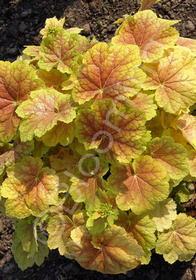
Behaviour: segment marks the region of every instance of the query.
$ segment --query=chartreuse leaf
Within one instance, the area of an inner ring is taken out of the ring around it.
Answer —
[[[23,62],[16,61],[12,63],[0,61],[0,142],[9,142],[15,135],[17,131],[18,127],[20,123],[20,118],[16,115],[15,111],[19,104],[20,104],[29,97],[31,91],[34,90],[39,89],[43,84],[41,80],[39,80],[33,67]]]
[[[59,143],[64,146],[66,146],[71,143],[74,137],[74,122],[68,124],[61,122],[57,122],[57,125],[55,126],[44,135],[41,138],[42,142],[46,145],[52,147],[50,146],[55,146]]]
[[[196,148],[196,117],[188,114],[184,114],[179,117],[176,122],[176,125],[180,130],[187,141],[192,145],[195,150]]]
[[[76,120],[76,135],[79,141],[84,144],[86,149],[96,148],[98,152],[103,154],[106,157],[115,158],[121,162],[128,162],[143,152],[146,144],[150,139],[149,131],[146,131],[145,125],[146,119],[143,112],[126,107],[126,108],[120,106],[118,111],[114,106],[112,100],[104,99],[106,100],[96,101],[90,109],[82,109],[80,110]]]
[[[145,114],[146,120],[150,120],[154,117],[156,116],[156,112],[157,106],[155,103],[154,98],[154,94],[149,94],[141,93],[141,92],[136,95],[135,96],[131,101],[131,103],[133,107],[133,109],[137,109],[143,111]]]
[[[55,17],[51,18],[46,19],[45,26],[44,28],[40,30],[40,34],[44,36],[42,37],[45,37],[49,35],[54,33],[54,32],[60,28],[63,28],[63,26],[65,22],[65,18],[63,18],[59,20]]]
[[[141,86],[145,79],[145,74],[137,67],[141,64],[141,60],[139,54],[139,47],[131,45],[126,47],[121,45],[116,45],[112,46],[105,43],[98,43],[86,52],[83,59],[83,66],[79,72],[78,77],[78,83],[73,94],[74,100],[81,104],[94,98],[98,99],[109,98],[114,99],[118,97],[124,96],[125,97],[132,96],[138,92]]]
[[[15,260],[17,263],[20,269],[23,270],[36,264],[39,266],[44,262],[45,257],[47,257],[49,253],[49,249],[46,245],[47,241],[47,237],[40,233],[38,233],[38,240],[36,239],[34,225],[30,223],[26,220],[20,220],[15,223],[15,231],[13,237],[13,243],[12,247],[14,255]],[[39,243],[39,239],[43,241]]]
[[[67,244],[67,249],[71,257],[72,257],[82,266],[87,269],[96,270],[103,273],[109,273],[114,274],[123,273],[138,266],[141,262],[140,260],[143,254],[142,248],[138,245],[137,241],[126,232],[124,228],[114,225],[107,228],[101,235],[97,235],[91,236],[85,228],[86,227],[78,227],[71,232],[71,237],[72,241]]]
[[[47,232],[49,233],[48,241],[47,242],[48,246],[50,249],[54,249],[58,248],[60,254],[63,255],[67,253],[66,248],[66,243],[69,241],[71,232],[75,227],[72,221],[67,214],[63,209],[63,205],[59,207],[51,207],[50,210],[51,213],[47,228]]]
[[[176,46],[169,51],[166,56],[162,58],[157,62],[150,64],[143,64],[142,69],[147,73],[147,78],[144,84],[144,89],[155,89],[155,98],[160,108],[162,106],[165,111],[170,113],[175,114],[186,111],[189,106],[193,105],[196,101],[196,73],[194,69],[195,63],[195,59],[190,50],[186,48],[180,46]]]
[[[47,89],[45,90],[40,90],[31,92],[31,97],[20,105],[17,109],[17,114],[23,119],[20,126],[20,136],[22,141],[32,140],[34,136],[41,137],[47,132],[53,128],[57,124],[57,120],[67,124],[71,122],[76,117],[75,109],[71,106],[70,95],[63,94],[53,89]]]
[[[162,0],[141,0],[141,5],[140,10],[143,11],[141,10],[146,10],[150,8],[153,4],[158,2]]]
[[[58,196],[59,178],[55,175],[55,171],[47,167],[43,167],[43,163],[40,158],[27,157],[22,160],[14,164],[8,168],[7,173],[8,178],[5,179],[2,185],[1,195],[7,199],[5,203],[6,211],[6,215],[19,218],[24,218],[30,216],[31,214],[35,216],[39,215],[43,211],[47,210],[50,205],[56,205],[58,202]]]
[[[177,213],[176,208],[176,204],[172,198],[169,198],[165,200],[160,202],[159,203],[155,209],[150,212],[149,213],[149,214],[151,218],[155,223],[158,231],[162,231],[171,227],[172,223],[172,221],[176,219]]]
[[[67,32],[62,28],[60,29],[55,29],[55,33],[52,33],[43,39],[41,45],[41,49],[39,53],[41,57],[38,62],[38,66],[42,69],[49,71],[53,68],[56,67],[60,72],[70,74],[78,58],[78,49],[77,51],[78,43],[78,35]]]
[[[149,149],[151,156],[158,161],[162,163],[165,167],[171,179],[180,180],[182,180],[188,173],[188,157],[186,149],[180,144],[174,142],[173,138],[166,136],[164,136],[160,138],[154,138],[151,142]]]
[[[138,243],[143,249],[145,253],[141,260],[143,265],[144,264],[148,264],[150,261],[151,254],[151,250],[155,247],[156,238],[155,234],[156,228],[154,221],[147,216],[138,216],[132,213],[127,214],[126,212],[121,212],[119,216],[119,218],[117,222],[116,221],[117,225],[123,225],[125,229],[132,237],[136,239]]]
[[[180,37],[179,38],[176,44],[190,49],[192,52],[195,57],[196,55],[196,40],[188,38]]]
[[[169,193],[169,188],[167,172],[164,166],[159,162],[149,156],[142,156],[135,159],[132,165],[131,164],[123,165],[115,164],[111,166],[111,175],[108,179],[109,184],[117,191],[116,203],[121,210],[127,210],[131,209],[134,213],[138,215],[142,214],[148,210],[154,209],[155,206],[157,206],[158,202],[163,200],[167,198]]]
[[[177,21],[168,20],[157,18],[155,13],[149,10],[137,12],[134,16],[128,16],[124,21],[117,31],[115,36],[111,39],[113,44],[134,45],[139,46],[140,50],[140,55],[143,62],[151,62],[159,58],[163,55],[165,49],[174,46],[177,41],[179,36],[178,31],[171,27],[171,26],[179,22]]]
[[[164,259],[169,263],[173,263],[178,260],[181,261],[189,261],[193,257],[195,253],[196,235],[196,229],[195,225],[196,223],[195,219],[183,213],[179,213],[181,214],[178,214],[176,219],[173,223],[170,229],[164,230],[163,232],[159,234],[156,246],[156,252],[159,254],[163,254]]]

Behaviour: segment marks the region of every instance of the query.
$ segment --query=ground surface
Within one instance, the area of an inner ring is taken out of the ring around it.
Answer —
[[[45,19],[54,16],[66,18],[65,27],[71,27],[76,26],[84,29],[83,35],[92,37],[94,36],[101,41],[107,41],[113,36],[115,29],[114,21],[125,14],[132,14],[138,10],[139,6],[139,0],[65,0],[0,0],[0,60],[6,60],[13,61],[20,55],[25,45],[40,44],[39,30],[44,26]],[[153,254],[151,263],[147,266],[144,266],[127,273],[127,275],[103,275],[99,273],[82,269],[75,261],[71,261],[59,255],[57,250],[51,251],[49,256],[41,267],[35,266],[24,271],[20,271],[13,259],[11,250],[13,229],[13,225],[11,220],[0,214],[0,280],[20,280],[24,279],[31,280],[94,280],[99,279],[114,280],[126,280],[130,279],[135,280],[156,280],[196,280],[196,259],[186,263],[181,263],[177,262],[172,265],[167,264],[160,255]],[[162,2],[155,5],[153,9],[159,17],[167,19],[177,19],[182,20],[175,26],[179,31],[181,36],[196,39],[196,0],[163,0]]]

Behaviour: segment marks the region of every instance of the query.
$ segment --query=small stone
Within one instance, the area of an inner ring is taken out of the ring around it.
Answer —
[[[23,17],[25,17],[31,14],[32,13],[32,9],[29,9],[24,11],[21,13],[22,18]]]
[[[89,23],[86,23],[83,27],[83,29],[82,34],[86,36],[89,36],[91,32],[91,29]]]
[[[108,25],[107,30],[107,32],[111,33],[115,30],[115,26],[113,24],[109,24],[111,25]]]
[[[19,32],[24,33],[25,29],[26,31],[27,26],[26,26],[25,22],[21,22],[19,26]]]
[[[17,51],[17,47],[16,46],[9,49],[9,54],[12,55],[16,55]]]
[[[186,24],[186,29],[191,30],[189,31],[194,31],[195,29],[195,25],[191,22],[193,21],[188,20]]]

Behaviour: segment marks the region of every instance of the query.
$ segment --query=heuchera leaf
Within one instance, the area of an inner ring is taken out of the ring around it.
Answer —
[[[144,156],[137,158],[133,163],[133,167],[131,164],[124,166],[119,164],[111,166],[111,175],[108,179],[109,183],[117,192],[116,202],[119,208],[126,211],[130,209],[137,215],[143,214],[145,211],[153,209],[157,205],[159,201],[166,199],[169,193],[169,188],[167,172],[164,166],[149,156]]]
[[[173,263],[177,260],[183,261],[187,261],[191,260],[191,259],[195,253],[196,235],[196,226],[195,228],[196,223],[195,219],[183,213],[179,213],[175,221],[173,223],[170,229],[166,230],[159,234],[156,246],[156,252],[159,254],[163,254],[164,259],[169,263]]]
[[[153,4],[158,2],[162,0],[141,0],[141,5],[140,9],[141,11],[144,10],[149,9]]]
[[[171,26],[179,22],[177,21],[168,20],[157,18],[156,14],[149,10],[137,12],[134,16],[128,16],[124,21],[117,31],[115,36],[112,39],[112,44],[135,45],[139,46],[140,50],[140,55],[143,62],[150,62],[159,58],[163,55],[165,49],[174,46],[178,39],[179,35],[177,31],[173,28]]]
[[[51,216],[49,220],[47,228],[47,233],[48,231],[49,235],[47,242],[48,246],[50,249],[54,249],[58,248],[60,254],[63,255],[67,253],[66,248],[66,243],[69,241],[71,232],[75,227],[71,219],[67,216],[65,211],[63,210],[63,206],[59,206],[61,207],[51,207],[50,210],[51,214],[49,215]]]
[[[2,184],[1,195],[7,199],[5,203],[6,210],[6,214],[10,216],[19,218],[23,218],[27,217],[31,215],[38,215],[44,210],[48,209],[49,205],[56,205],[58,202],[58,196],[59,178],[55,175],[55,171],[46,167],[43,168],[43,163],[40,158],[26,157],[21,161],[16,163],[8,168],[7,172],[8,178],[6,178]]]
[[[63,28],[58,30],[53,34],[53,33],[49,35],[43,39],[41,45],[41,49],[39,53],[41,57],[39,60],[38,65],[41,69],[48,71],[55,67],[61,72],[70,74],[72,70],[72,68],[75,64],[77,60],[78,56],[78,50],[77,52],[78,42],[78,36],[77,34],[73,34],[66,32]]]
[[[178,114],[184,111],[196,102],[196,73],[194,69],[195,59],[192,54],[190,50],[184,47],[176,46],[168,52],[166,56],[162,58],[157,62],[150,64],[144,64],[142,68],[147,74],[147,78],[144,84],[144,89],[156,89],[155,98],[160,108],[162,106],[165,111],[174,114]]]
[[[57,123],[58,120],[64,123],[70,123],[76,117],[75,109],[71,106],[70,95],[63,94],[53,89],[47,89],[45,90],[41,90],[35,91],[31,93],[31,97],[20,105],[17,109],[17,114],[23,119],[20,126],[20,136],[22,141],[32,140],[34,136],[41,137],[47,132],[53,128]]]
[[[190,174],[192,177],[196,177],[196,150],[194,153],[193,151],[190,155],[188,160],[189,164],[189,168]]]
[[[164,136],[160,138],[154,138],[151,142],[149,149],[151,156],[158,161],[162,163],[165,167],[171,179],[178,179],[182,180],[188,173],[188,169],[187,152],[185,148],[180,144],[174,142],[173,138],[166,136]]]
[[[144,112],[145,114],[146,120],[150,120],[154,117],[156,116],[156,112],[157,106],[154,101],[154,95],[149,93],[149,94],[144,93],[140,92],[138,94],[133,97],[130,101],[131,105],[132,105],[133,109],[137,109]],[[126,103],[126,100],[125,101]]]
[[[148,264],[150,260],[151,254],[150,250],[151,251],[155,246],[156,238],[155,234],[156,228],[154,221],[147,216],[137,216],[132,213],[126,214],[128,213],[121,213],[117,222],[116,221],[117,225],[123,225],[125,229],[132,237],[136,239],[138,243],[143,249],[145,253],[141,260],[143,265],[144,264]]]
[[[13,237],[13,241],[12,250],[13,248],[14,257],[20,269],[23,270],[34,265],[36,263],[39,267],[44,261],[45,257],[47,257],[49,253],[49,249],[46,245],[47,241],[47,237],[40,233],[39,232],[38,236],[40,240],[45,241],[45,244],[36,240],[34,232],[34,225],[29,223],[27,220],[20,220],[15,223],[15,231]]]
[[[177,127],[180,129],[183,135],[188,142],[192,145],[195,150],[196,148],[196,117],[188,114],[183,114],[185,115],[181,115],[176,122]]]
[[[84,55],[83,62],[83,66],[79,72],[78,77],[78,84],[73,94],[74,100],[81,104],[94,98],[98,99],[109,98],[114,99],[120,95],[125,97],[132,96],[138,92],[141,87],[141,83],[145,80],[145,74],[137,66],[141,65],[141,60],[139,54],[139,48],[136,46],[127,46],[127,47],[119,45],[111,46],[104,43],[98,43],[93,47]]]
[[[65,18],[63,18],[59,20],[55,17],[51,18],[46,19],[45,26],[44,28],[40,30],[40,34],[44,36],[42,37],[46,37],[50,34],[53,33],[57,30],[59,29],[57,28],[63,28],[63,26],[65,22]]]
[[[196,40],[191,39],[189,38],[179,37],[178,42],[177,40],[177,45],[182,46],[188,48],[192,51],[193,55],[196,56]]]
[[[50,130],[43,136],[41,138],[42,142],[46,145],[52,147],[50,146],[55,146],[59,143],[64,146],[66,146],[71,143],[74,137],[74,124],[73,122],[68,124],[60,122],[57,122],[57,125],[55,126]]]
[[[96,148],[105,157],[111,156],[111,158],[115,156],[120,162],[128,162],[143,152],[145,144],[151,139],[148,131],[146,131],[145,126],[146,119],[144,113],[138,110],[133,110],[127,107],[125,111],[123,106],[119,111],[113,105],[112,100],[105,99],[105,100],[95,102],[91,109],[82,109],[80,110],[76,120],[76,135],[81,143],[85,145],[86,149]]]
[[[152,210],[149,215],[150,215],[151,219],[155,222],[157,230],[160,231],[162,231],[171,227],[172,223],[172,221],[176,219],[177,213],[176,208],[176,204],[172,198],[169,198],[165,200],[160,202],[159,201],[158,207],[157,205],[156,209]]]
[[[38,89],[44,84],[38,78],[34,69],[26,63],[17,61],[13,62],[14,63],[0,61],[0,142],[9,142],[15,135],[17,131],[18,127],[20,123],[20,119],[15,113],[17,106],[29,97],[31,91]]]
[[[143,255],[143,251],[136,241],[126,232],[124,228],[114,225],[105,230],[101,235],[96,235],[92,237],[90,235],[84,227],[79,227],[75,229],[71,232],[71,237],[72,241],[68,243],[67,248],[71,257],[73,257],[78,261],[80,265],[87,269],[96,270],[103,273],[110,273],[115,274],[122,273],[126,273],[127,271],[136,267],[141,263],[140,259]]]

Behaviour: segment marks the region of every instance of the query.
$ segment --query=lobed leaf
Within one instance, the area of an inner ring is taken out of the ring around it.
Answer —
[[[142,156],[135,159],[132,166],[130,164],[125,166],[117,164],[111,166],[111,175],[108,179],[109,183],[117,192],[116,203],[120,209],[126,211],[130,209],[136,214],[139,215],[144,213],[148,210],[152,210],[159,202],[167,198],[169,193],[169,188],[167,172],[164,166],[149,156]]]
[[[140,48],[140,55],[143,62],[151,62],[160,58],[163,54],[165,49],[174,46],[177,41],[179,36],[178,31],[171,27],[171,26],[179,22],[177,21],[168,20],[157,18],[156,14],[150,10],[144,10],[146,11],[141,11],[132,16],[131,15],[127,17],[117,31],[115,36],[111,39],[113,44],[136,45]]]
[[[18,61],[12,62],[14,63],[0,61],[0,142],[8,142],[13,139],[15,135],[20,124],[20,119],[15,112],[18,106],[29,97],[31,91],[35,90],[40,88],[44,84],[38,78],[34,69],[26,63]]]
[[[194,56],[196,56],[196,40],[188,38],[180,37],[179,38],[176,44],[180,46],[182,46],[190,49]]]
[[[2,184],[1,195],[7,199],[5,203],[6,210],[6,214],[11,217],[24,218],[32,215],[36,216],[47,209],[48,209],[49,205],[56,205],[58,202],[58,196],[59,178],[55,175],[55,171],[46,167],[42,167],[43,163],[40,158],[27,157],[8,168],[7,173],[7,177]]]
[[[181,115],[176,122],[177,127],[178,127],[187,141],[192,145],[195,150],[196,148],[196,117],[189,114],[183,114],[185,115]]]
[[[180,144],[174,142],[173,138],[166,136],[164,136],[160,138],[154,138],[151,142],[149,149],[149,151],[152,157],[163,164],[165,167],[171,179],[180,180],[182,180],[188,173],[188,169],[187,152],[185,148]]]
[[[67,246],[70,256],[77,260],[81,266],[87,269],[96,270],[103,273],[110,273],[114,274],[123,273],[140,265],[140,259],[143,255],[143,251],[136,241],[121,227],[113,225],[105,230],[102,234],[91,237],[87,231],[84,227],[79,227],[75,229],[71,232],[71,236],[72,240]]]
[[[165,230],[161,233],[159,234],[156,246],[156,252],[159,254],[163,254],[164,259],[171,264],[178,260],[183,261],[187,261],[191,260],[191,259],[195,253],[196,235],[195,219],[183,213],[179,213],[181,214],[178,214],[170,229]]]
[[[153,4],[158,2],[162,0],[141,0],[141,4],[140,11],[149,9]]]
[[[151,64],[144,64],[142,68],[147,74],[147,78],[144,84],[144,89],[155,89],[155,98],[159,106],[163,108],[167,112],[173,114],[178,114],[185,111],[192,105],[196,102],[196,74],[194,70],[195,60],[190,50],[184,47],[176,46],[168,52],[166,56],[160,59],[159,62],[155,62]]]
[[[72,122],[76,115],[75,110],[71,104],[70,95],[63,94],[53,89],[48,89],[42,90],[35,91],[31,93],[31,97],[17,108],[17,114],[23,119],[19,128],[21,140],[24,141],[32,140],[34,136],[41,137],[47,132],[51,130],[58,123],[56,122],[60,121],[67,124]]]
[[[145,124],[146,120],[145,115],[141,111],[123,107],[118,110],[113,106],[112,100],[105,99],[105,100],[95,102],[91,109],[82,109],[80,110],[76,120],[76,135],[81,143],[83,143],[86,149],[96,148],[97,152],[101,153],[107,158],[114,159],[114,157],[121,162],[128,162],[140,154],[145,150],[145,145],[150,139],[149,133],[145,128]]]
[[[139,50],[137,46],[126,46],[128,47],[117,45],[113,46],[109,46],[105,43],[98,43],[87,51],[83,59],[83,66],[79,72],[78,77],[78,83],[74,92],[73,95],[74,100],[81,104],[94,98],[99,99],[109,98],[114,99],[120,96],[129,97],[127,96],[132,96],[138,92],[141,87],[141,85],[145,79],[144,73],[137,67],[141,64],[141,60],[139,54]]]

